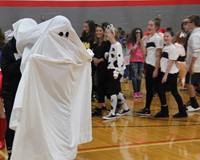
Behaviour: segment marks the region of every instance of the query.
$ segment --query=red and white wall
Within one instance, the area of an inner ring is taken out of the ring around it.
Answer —
[[[97,0],[93,1],[87,0],[83,1],[77,0],[0,0],[0,9],[1,21],[0,26],[4,29],[2,30],[12,29],[12,24],[19,19],[24,18],[33,18],[39,23],[43,20],[51,18],[57,15],[62,15],[67,17],[71,22],[78,34],[80,34],[82,30],[82,24],[88,19],[92,19],[97,23],[101,23],[105,21],[109,22],[113,24],[117,27],[121,27],[128,33],[132,28],[137,27],[141,27],[144,31],[149,20],[160,15],[162,19],[162,27],[172,27],[176,31],[180,30],[180,24],[182,19],[189,15],[194,14],[200,14],[200,0],[119,0],[115,1],[111,0]]]

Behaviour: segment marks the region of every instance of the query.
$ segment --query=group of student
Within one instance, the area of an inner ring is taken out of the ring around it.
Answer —
[[[91,48],[94,53],[92,64],[93,90],[96,90],[98,94],[98,105],[92,114],[98,116],[102,115],[102,108],[105,102],[105,96],[109,97],[111,104],[111,109],[108,115],[102,117],[106,120],[116,118],[117,115],[120,116],[128,113],[130,110],[127,105],[124,96],[121,92],[120,80],[124,72],[125,67],[124,62],[122,47],[119,41],[119,33],[117,29],[113,25],[106,22],[101,25],[96,25],[93,20],[89,20],[84,23],[83,32],[81,38],[82,42],[84,43],[86,48]],[[117,107],[119,103],[121,108],[118,113],[116,113]],[[97,79],[97,85],[95,85],[95,79]]]
[[[177,36],[172,30],[172,28],[163,29],[163,33],[160,33],[161,19],[157,18],[150,20],[147,27],[147,31],[143,34],[141,28],[134,28],[126,38],[126,47],[128,48],[130,59],[129,69],[134,93],[133,98],[143,97],[140,92],[143,69],[145,69],[145,74],[146,100],[144,108],[137,112],[136,112],[138,116],[147,116],[151,114],[150,109],[155,90],[157,91],[161,105],[161,109],[155,116],[155,118],[169,117],[169,111],[165,92],[170,90],[178,106],[178,113],[172,116],[176,118],[188,117],[187,111],[196,111],[200,110],[199,104],[196,99],[196,93],[195,88],[200,82],[200,19],[199,15],[191,15],[184,19],[181,24],[182,31]],[[105,102],[105,95],[111,100],[111,110],[109,114],[103,117],[105,119],[113,119],[120,114],[115,112],[118,111],[118,107],[122,106],[121,116],[130,112],[130,110],[127,106],[123,94],[121,93],[120,80],[121,76],[123,76],[125,68],[122,51],[123,43],[119,38],[119,31],[112,25],[108,23],[104,23],[101,25],[96,25],[92,20],[94,31],[93,35],[94,39],[90,43],[90,48],[94,51],[94,56],[92,64],[93,70],[93,74],[97,72],[97,81],[98,105],[93,112],[93,116],[102,116],[102,109]],[[186,88],[188,92],[190,105],[186,106],[183,102],[183,100],[178,91],[178,83],[175,83],[179,78],[181,82],[182,88]],[[83,24],[88,27],[89,32],[91,23],[90,25],[87,21]],[[84,44],[89,42],[82,39]],[[85,29],[83,33],[87,32]]]
[[[154,90],[159,87],[158,93],[161,105],[161,109],[155,116],[155,118],[165,117],[169,117],[169,111],[165,93],[167,89],[170,90],[176,101],[178,106],[178,113],[173,116],[175,118],[180,118],[188,116],[186,111],[195,111],[200,110],[199,104],[196,99],[195,87],[200,83],[200,16],[196,15],[190,15],[183,22],[184,27],[188,28],[188,33],[186,37],[183,33],[178,36],[186,38],[183,44],[186,50],[186,62],[187,72],[185,72],[186,76],[183,76],[186,89],[190,98],[190,106],[188,107],[183,104],[183,100],[178,91],[177,80],[180,72],[183,67],[178,67],[177,63],[180,61],[185,61],[177,47],[173,42],[175,35],[171,28],[166,29],[162,36],[159,32],[161,22],[161,18],[156,18],[149,21],[146,33],[143,35],[141,28],[134,28],[131,32],[126,41],[126,44],[130,52],[130,63],[131,77],[134,93],[134,97],[137,98],[142,96],[140,91],[143,69],[145,65],[145,73],[146,101],[144,108],[136,113],[139,116],[150,115],[150,109],[153,98]],[[120,39],[120,34],[118,29],[108,22],[105,22],[100,25],[95,24],[93,20],[87,20],[84,25],[82,34],[80,38],[86,48],[89,48],[93,51],[94,55],[91,65],[92,69],[93,91],[96,90],[98,95],[98,105],[91,114],[94,116],[102,116],[103,119],[107,120],[114,119],[118,116],[122,116],[128,114],[130,110],[127,104],[124,96],[121,91],[121,87],[120,80],[124,73],[125,67],[123,49]],[[16,41],[13,37],[5,46],[5,37],[2,31],[0,33],[0,48],[4,53],[1,57],[1,68],[0,77],[1,77],[2,72],[4,77],[3,89],[0,88],[4,104],[0,100],[0,149],[4,148],[5,131],[8,137],[6,141],[8,152],[11,150],[14,136],[14,131],[7,127],[10,117],[18,84],[21,76],[20,69],[21,57],[17,58]],[[110,98],[111,107],[110,112],[104,116],[103,115],[102,109],[105,103],[105,97]],[[10,61],[14,65],[7,65]],[[6,111],[6,116],[4,113],[4,108]],[[2,78],[0,78],[0,82],[1,83]]]
[[[158,94],[161,104],[161,109],[155,116],[155,118],[165,117],[169,117],[168,107],[165,94],[167,90],[170,90],[177,103],[179,112],[172,117],[177,118],[187,117],[187,111],[196,111],[200,109],[196,97],[195,86],[200,83],[200,39],[200,17],[197,15],[192,15],[187,17],[184,21],[184,23],[190,32],[187,36],[185,44],[186,50],[186,66],[187,71],[185,79],[185,86],[188,92],[190,99],[191,105],[187,107],[183,102],[182,98],[178,92],[177,80],[179,72],[179,70],[184,68],[179,69],[177,63],[183,59],[177,46],[173,43],[175,35],[173,31],[169,27],[165,32],[163,38],[159,35],[158,30],[160,26],[160,19],[154,19],[149,21],[148,28],[150,35],[144,38],[146,42],[146,73],[145,77],[146,91],[146,102],[145,106],[142,110],[137,112],[138,116],[149,115],[150,113],[150,108],[153,96],[153,88],[159,87]]]

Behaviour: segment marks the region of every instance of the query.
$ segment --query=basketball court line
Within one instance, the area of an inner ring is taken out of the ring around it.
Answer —
[[[171,141],[167,140],[168,141],[160,141],[152,142],[148,142],[133,144],[116,145],[112,146],[105,146],[93,148],[79,149],[78,153],[80,154],[83,153],[94,152],[98,152],[112,150],[123,149],[132,148],[145,147],[154,146],[167,145],[172,143],[175,144],[187,143],[200,142],[200,138],[193,138],[189,139],[179,139]]]

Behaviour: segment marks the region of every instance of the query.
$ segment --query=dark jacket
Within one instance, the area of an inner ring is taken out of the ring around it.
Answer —
[[[21,58],[17,59],[15,58],[15,54],[17,54],[16,46],[16,42],[15,38],[12,38],[5,46],[2,51],[1,62],[1,69],[3,74],[2,91],[2,95],[7,94],[11,94],[15,95],[17,90],[18,85],[21,77],[20,66],[21,62]]]

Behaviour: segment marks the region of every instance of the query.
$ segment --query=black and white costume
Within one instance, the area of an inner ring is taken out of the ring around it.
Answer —
[[[114,74],[117,78],[119,74],[123,75],[124,71],[125,68],[123,55],[122,48],[121,44],[119,42],[115,42],[117,43],[111,45],[109,53],[108,61],[109,65],[108,63],[108,69],[112,69],[114,70]]]
[[[124,72],[125,67],[124,62],[122,48],[121,44],[119,42],[115,42],[117,43],[111,44],[110,50],[108,54],[108,68],[107,66],[108,72],[107,89],[107,93],[110,98],[111,104],[111,110],[109,114],[106,116],[102,118],[105,119],[113,119],[111,118],[115,117],[115,113],[117,104],[117,102],[120,102],[122,107],[122,112],[125,111],[129,111],[127,104],[125,103],[125,99],[122,93],[121,92],[120,78],[121,78]]]

